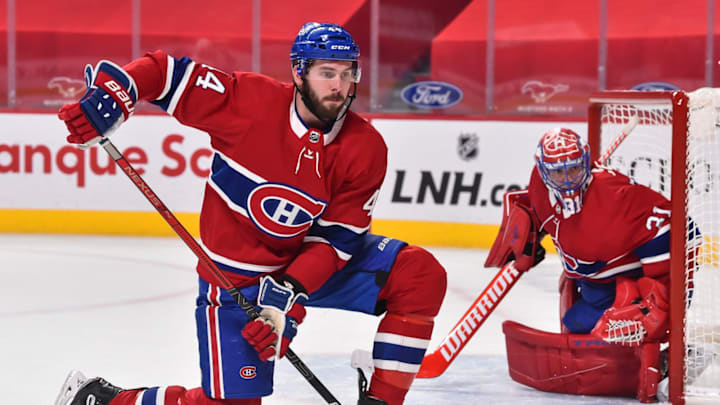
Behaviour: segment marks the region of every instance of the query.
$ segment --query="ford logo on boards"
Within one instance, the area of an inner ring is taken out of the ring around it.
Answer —
[[[463,94],[459,88],[451,84],[438,81],[424,81],[411,84],[402,89],[401,96],[404,102],[411,105],[422,108],[446,108],[454,105],[462,100]]]

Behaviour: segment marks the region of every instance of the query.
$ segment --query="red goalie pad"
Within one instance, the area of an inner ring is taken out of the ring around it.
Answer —
[[[503,203],[503,217],[498,235],[492,246],[485,263],[485,267],[501,267],[511,260],[515,260],[516,270],[525,271],[533,267],[544,258],[544,249],[540,246],[538,234],[539,225],[531,214],[528,201],[527,190],[505,192]]]
[[[509,374],[515,381],[542,391],[580,395],[593,395],[635,397],[644,402],[653,401],[660,375],[649,376],[648,372],[656,372],[659,368],[659,344],[647,345],[647,347],[633,348],[609,344],[591,335],[581,334],[565,334],[551,333],[533,329],[512,321],[507,321],[502,324],[506,339]]]

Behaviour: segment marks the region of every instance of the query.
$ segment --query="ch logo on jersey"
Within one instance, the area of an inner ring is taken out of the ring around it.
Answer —
[[[251,379],[255,378],[257,374],[255,366],[246,366],[241,368],[239,373],[240,375],[243,379]]]
[[[286,185],[275,183],[266,183],[258,186],[249,194],[247,204],[249,217],[257,227],[266,233],[278,238],[291,238],[305,231],[312,225],[313,221],[321,215],[326,206],[326,202],[314,198],[307,194]]]

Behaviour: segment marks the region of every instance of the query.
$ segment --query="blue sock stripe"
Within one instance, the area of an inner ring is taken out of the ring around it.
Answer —
[[[400,362],[412,364],[421,364],[425,353],[426,349],[415,348],[382,342],[375,342],[373,348],[373,359],[392,360],[400,361]]]
[[[158,387],[154,387],[146,390],[142,393],[142,400],[141,405],[156,405],[157,401],[156,399],[157,397]]]

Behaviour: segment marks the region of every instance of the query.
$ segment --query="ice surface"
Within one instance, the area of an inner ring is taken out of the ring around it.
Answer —
[[[99,375],[122,387],[168,385],[199,386],[199,372],[194,323],[194,304],[196,285],[193,253],[177,238],[141,238],[53,235],[5,235],[0,239],[0,404],[45,405],[52,403],[68,371],[76,367],[89,376]],[[634,399],[603,398],[551,394],[537,391],[516,383],[508,376],[502,322],[509,319],[549,331],[558,331],[557,286],[559,267],[557,257],[550,255],[541,265],[524,275],[443,375],[435,379],[417,380],[407,398],[406,404],[568,404],[638,404]],[[311,308],[293,344],[293,349],[343,404],[355,404],[357,400],[357,374],[349,365],[353,349],[371,350],[378,318],[344,311]],[[434,349],[498,270],[482,268],[487,251],[470,249],[428,248],[448,270],[448,292],[436,323],[430,350]],[[322,400],[290,364],[283,359],[277,366],[274,395],[264,400],[263,404],[323,404]]]

